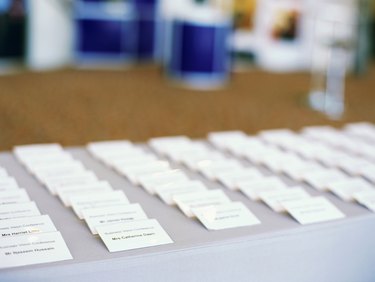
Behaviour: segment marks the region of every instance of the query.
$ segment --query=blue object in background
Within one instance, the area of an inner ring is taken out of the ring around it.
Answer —
[[[230,55],[228,47],[228,37],[231,31],[229,22],[227,23],[209,24],[183,20],[175,20],[172,24],[170,54],[167,64],[167,70],[168,74],[171,78],[194,88],[209,89],[219,87],[226,83],[229,78],[230,64]]]
[[[159,0],[133,0],[136,13],[137,37],[136,49],[136,53],[137,59],[142,60],[153,60],[157,57],[159,43],[157,39],[158,39],[158,35],[160,22],[159,15]]]
[[[112,1],[98,0],[81,0],[76,3],[75,8],[76,42],[75,47],[76,59],[79,64],[95,64],[99,63],[108,64],[121,64],[133,61],[135,54],[137,30],[135,19],[135,12],[133,4],[123,0]]]
[[[26,0],[0,0],[0,61],[5,60],[14,60],[18,62],[22,62],[25,58],[26,52],[26,39],[27,21],[27,17]]]

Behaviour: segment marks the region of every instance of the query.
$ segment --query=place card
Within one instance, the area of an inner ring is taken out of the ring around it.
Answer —
[[[275,191],[282,190],[287,188],[287,185],[278,178],[276,177],[263,177],[265,178],[256,179],[248,181],[242,182],[238,182],[237,185],[239,190],[249,198],[254,201],[260,200],[259,194],[263,192]]]
[[[65,163],[69,162],[74,161],[73,156],[70,154],[66,152],[61,152],[57,153],[51,154],[44,155],[46,154],[40,154],[28,156],[22,156],[22,160],[19,161],[28,168],[28,170],[34,168],[50,166],[53,166],[60,163]]]
[[[73,159],[72,157],[70,158],[64,155],[57,157],[57,159],[53,158],[51,162],[49,159],[45,160],[36,159],[31,162],[27,165],[28,170],[32,173],[34,174],[39,172],[42,173],[45,171],[47,172],[61,169],[66,168],[77,166],[78,166],[80,170],[83,166],[81,162]]]
[[[233,202],[225,204],[205,207],[199,208],[193,208],[192,212],[202,223],[207,229],[212,230],[219,230],[239,227],[256,225],[260,223],[259,219],[246,207],[240,202]]]
[[[237,183],[242,181],[248,181],[250,180],[262,178],[263,176],[259,171],[253,168],[242,168],[237,170],[229,171],[225,172],[218,175],[217,176],[217,180],[223,184],[223,185],[229,189],[234,190],[238,189]]]
[[[220,153],[216,152],[212,153],[198,154],[191,154],[183,155],[180,159],[181,163],[188,167],[190,169],[194,171],[196,171],[201,167],[208,166],[216,162],[220,161],[227,161],[230,159],[229,158]]]
[[[232,160],[222,161],[217,161],[213,162],[209,165],[201,165],[198,169],[199,172],[204,176],[209,179],[213,181],[216,180],[218,175],[223,173],[229,171],[237,170],[243,168],[239,162],[235,160],[231,159]]]
[[[281,170],[282,173],[286,175],[292,179],[296,181],[302,181],[304,178],[306,174],[313,173],[317,171],[321,171],[326,169],[320,165],[316,163],[310,162],[305,162],[304,164],[296,165],[292,164],[292,165],[289,164],[284,166]]]
[[[84,218],[90,230],[94,235],[98,234],[96,228],[98,226],[113,224],[118,224],[138,220],[147,219],[147,216],[139,204],[128,204],[130,205],[120,206],[106,207],[102,208],[84,209],[82,212]]]
[[[15,190],[0,191],[0,205],[13,204],[25,202],[31,201],[25,189],[17,189]]]
[[[111,167],[117,167],[134,166],[147,164],[147,163],[156,161],[158,160],[157,156],[156,156],[152,154],[148,154],[144,153],[145,154],[138,155],[140,154],[123,157],[116,156],[118,157],[115,158],[111,158],[105,161],[106,164]]]
[[[54,225],[49,216],[45,215],[35,216],[24,218],[17,218],[2,220],[0,222],[0,239],[10,237],[12,236],[29,235],[38,233],[51,232],[57,231]]]
[[[99,235],[110,252],[116,252],[162,245],[173,243],[173,241],[161,226],[157,220],[153,219],[134,221],[125,223],[103,226],[99,226],[96,228]]]
[[[116,169],[119,173],[124,175],[125,176],[135,185],[139,185],[139,181],[138,178],[143,175],[156,173],[163,172],[170,170],[170,166],[168,162],[164,161],[156,161],[154,162],[150,162],[146,164],[144,164],[132,166],[116,167]]]
[[[311,197],[309,198],[301,199],[296,201],[292,201],[283,203],[284,209],[294,218],[301,224],[309,224],[334,220],[340,219],[346,216],[330,202],[326,198],[322,197]]]
[[[26,203],[21,203],[5,205],[1,205],[0,208],[0,220],[15,218],[26,217],[35,216],[40,215],[40,213],[35,203],[36,202],[24,202]]]
[[[11,190],[19,189],[19,187],[16,181],[13,177],[8,177],[0,179],[0,191],[4,191]]]
[[[356,201],[364,206],[370,210],[374,212],[375,212],[375,190],[370,190],[372,191],[364,191],[355,193],[353,196]]]
[[[24,157],[53,154],[63,153],[64,151],[60,144],[52,143],[48,144],[39,144],[25,145],[15,146],[13,150],[14,153],[16,157],[21,159]]]
[[[189,193],[195,193],[207,190],[206,186],[201,182],[199,181],[192,181],[188,180],[190,181],[184,181],[160,185],[155,187],[155,192],[163,201],[165,203],[169,205],[174,205],[175,203],[173,199],[174,196]]]
[[[336,195],[340,198],[345,201],[353,201],[354,199],[354,194],[358,192],[372,191],[375,187],[361,178],[351,178],[346,180],[335,182],[329,183],[327,187],[329,191],[330,191]]]
[[[370,167],[366,167],[362,169],[361,168],[360,175],[368,180],[373,183],[375,183],[375,165],[374,165]]]
[[[195,144],[194,142],[194,146],[189,146],[189,147],[176,150],[169,150],[169,152],[166,152],[165,155],[172,160],[177,163],[182,163],[185,159],[188,156],[192,156],[196,157],[209,155],[215,152],[213,150],[205,145],[201,144]]]
[[[80,185],[72,185],[59,187],[56,189],[56,193],[65,206],[70,206],[70,197],[74,196],[85,195],[98,192],[107,192],[112,190],[112,188],[110,184],[106,181],[99,181],[95,182],[87,183]]]
[[[212,132],[208,134],[208,140],[215,146],[221,149],[227,149],[228,144],[239,141],[246,140],[248,137],[244,132],[235,130],[233,131]]]
[[[142,187],[149,193],[151,194],[155,194],[155,187],[159,185],[171,183],[174,183],[182,181],[186,181],[189,179],[188,178],[185,173],[184,174],[181,170],[175,169],[177,170],[168,170],[168,171],[151,174],[143,175],[139,177],[139,182]]]
[[[39,233],[31,235],[2,238],[0,241],[0,268],[5,268],[52,262],[67,260],[72,259],[72,257],[60,233],[61,232],[49,232],[47,233]]]
[[[55,177],[44,181],[44,183],[47,188],[53,195],[57,195],[57,189],[61,188],[59,187],[72,186],[81,185],[89,183],[97,182],[99,180],[98,179],[94,173],[90,171],[85,172],[77,175],[60,177]]]
[[[170,137],[161,137],[151,138],[148,142],[149,146],[156,151],[160,153],[164,153],[172,148],[178,148],[185,147],[189,146],[192,142],[188,137],[184,136],[172,136]]]
[[[73,175],[78,175],[84,173],[86,170],[82,164],[82,163],[78,162],[74,162],[72,163],[67,165],[55,166],[50,167],[41,169],[35,171],[34,174],[37,179],[43,183],[44,179],[50,179],[56,177],[61,177]]]
[[[303,176],[303,180],[314,188],[321,191],[325,191],[327,190],[330,183],[344,180],[348,179],[349,177],[342,172],[335,169],[325,169],[327,170],[317,171],[313,171],[309,174],[306,174]]]
[[[173,200],[184,214],[189,217],[195,217],[191,210],[192,209],[201,207],[218,205],[228,203],[231,201],[222,190],[206,190],[208,191],[196,192],[197,193],[180,194],[173,196]]]
[[[293,201],[297,201],[302,199],[309,198],[310,196],[305,190],[301,188],[294,187],[289,189],[284,189],[277,191],[263,192],[259,194],[260,199],[275,212],[284,212],[285,210],[284,206],[282,205],[286,202]]]
[[[87,149],[91,154],[95,155],[99,154],[103,152],[114,151],[118,152],[131,150],[131,149],[135,148],[133,144],[130,141],[126,140],[115,140],[113,141],[105,141],[91,142],[87,145]]]
[[[111,191],[109,192],[105,192],[98,194],[71,197],[70,200],[71,205],[75,213],[79,218],[79,219],[83,219],[82,210],[90,208],[98,208],[119,205],[128,205],[129,201],[123,191]]]
[[[3,178],[4,178],[8,177],[8,173],[7,172],[4,168],[0,167],[0,179]]]

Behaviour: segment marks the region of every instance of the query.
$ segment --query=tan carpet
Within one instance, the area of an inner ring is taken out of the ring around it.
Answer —
[[[234,74],[231,83],[226,89],[212,92],[196,92],[176,87],[168,84],[157,67],[143,66],[128,70],[114,71],[67,70],[44,73],[24,73],[16,75],[0,76],[0,150],[9,150],[13,145],[40,142],[60,142],[65,145],[81,145],[94,140],[117,139],[125,138],[135,141],[143,141],[155,136],[184,134],[193,137],[204,137],[209,131],[240,129],[251,134],[263,129],[287,127],[295,130],[307,125],[331,124],[338,127],[344,123],[363,120],[375,122],[375,64],[365,77],[349,77],[347,84],[347,111],[343,120],[338,122],[329,121],[325,116],[309,109],[305,104],[306,93],[309,88],[309,74],[271,74],[259,71],[252,71]]]

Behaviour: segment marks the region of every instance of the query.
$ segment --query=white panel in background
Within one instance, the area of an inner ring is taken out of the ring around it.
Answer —
[[[73,43],[73,22],[71,13],[72,9],[72,1],[64,0],[31,0],[29,3],[28,30],[28,41],[27,60],[30,68],[40,70],[51,69],[61,67],[71,63]]]

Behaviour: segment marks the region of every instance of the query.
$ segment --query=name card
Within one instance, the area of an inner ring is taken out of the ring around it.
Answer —
[[[168,171],[152,174],[141,176],[139,178],[139,182],[147,192],[151,194],[155,194],[155,187],[159,185],[170,183],[173,183],[181,181],[188,180],[187,176],[180,170],[170,170]]]
[[[99,182],[85,183],[87,184],[77,185],[66,186],[58,187],[56,190],[57,194],[60,199],[64,204],[64,205],[69,207],[71,206],[70,202],[70,198],[76,196],[81,196],[94,194],[104,192],[112,191],[112,188],[108,182],[104,181],[97,181]]]
[[[97,229],[99,235],[110,252],[116,252],[149,247],[173,243],[173,241],[165,231],[155,219],[150,219],[146,220],[142,220],[125,223],[102,226],[98,226]]]
[[[307,183],[309,184],[316,189],[321,191],[325,191],[328,189],[328,185],[333,182],[341,181],[349,178],[348,177],[348,176],[341,172],[337,170],[333,169],[325,169],[327,170],[319,171],[313,171],[309,174],[304,175],[303,180]]]
[[[355,193],[353,196],[356,201],[364,206],[370,210],[374,212],[375,212],[375,190],[370,190],[372,191],[364,191]]]
[[[0,192],[0,205],[10,204],[14,204],[19,203],[31,201],[25,189],[18,189],[16,190],[12,190],[4,191]]]
[[[249,198],[254,201],[260,200],[260,193],[286,189],[288,187],[281,180],[276,177],[265,177],[261,179],[256,179],[248,181],[242,182],[237,183],[239,190]]]
[[[0,268],[6,268],[53,262],[73,259],[60,233],[61,232],[50,232],[48,233],[41,233],[23,236],[17,236],[6,238],[2,238],[0,241]]]
[[[354,199],[354,194],[359,192],[370,191],[374,190],[375,188],[374,186],[364,180],[360,178],[349,178],[351,179],[331,183],[327,186],[329,190],[340,198],[345,201],[353,201]]]
[[[310,196],[306,191],[301,188],[291,188],[289,189],[285,189],[277,191],[273,191],[260,193],[260,197],[263,202],[273,210],[276,212],[284,212],[285,210],[284,206],[282,205],[286,202],[293,201],[297,201],[302,199],[309,198]]]
[[[57,195],[57,189],[60,187],[81,185],[89,183],[97,182],[98,180],[96,176],[93,172],[89,171],[82,173],[78,175],[68,176],[49,179],[45,181],[44,182],[44,183],[47,188],[53,195]]]
[[[340,219],[346,216],[339,210],[329,201],[323,197],[311,197],[295,201],[282,203],[286,211],[301,224],[309,224]]]
[[[96,228],[96,227],[105,225],[114,224],[124,223],[126,222],[138,220],[147,219],[147,216],[139,204],[128,204],[130,205],[109,207],[102,208],[86,209],[82,211],[83,216],[92,234],[98,234]]]
[[[180,182],[172,183],[156,186],[155,189],[156,194],[167,204],[170,205],[174,205],[175,203],[173,199],[174,196],[184,194],[191,193],[195,193],[207,190],[207,189],[202,182],[198,181],[182,181]]]
[[[260,224],[260,221],[256,218],[254,214],[249,211],[242,203],[238,202],[233,202],[225,204],[200,208],[196,208],[192,209],[193,214],[198,218],[207,229],[212,230],[219,230],[240,227],[246,226],[250,226]]]
[[[90,208],[98,208],[110,206],[121,205],[125,205],[130,204],[125,194],[121,191],[111,191],[109,192],[105,192],[98,194],[72,197],[70,200],[71,205],[75,213],[79,218],[79,219],[83,219],[82,210]]]
[[[0,193],[1,191],[14,190],[19,188],[19,187],[16,181],[13,177],[6,177],[8,178],[4,178],[0,179]]]
[[[45,215],[35,216],[24,218],[18,218],[2,220],[0,222],[0,239],[15,236],[25,235],[29,235],[37,233],[52,232],[57,231],[54,225],[49,216]]]
[[[208,206],[213,206],[228,203],[230,202],[230,199],[225,195],[223,191],[219,190],[209,190],[205,191],[194,193],[175,195],[173,198],[174,201],[184,214],[189,217],[195,217],[191,209],[198,208]]]
[[[261,173],[257,170],[252,168],[244,168],[240,169],[226,172],[218,175],[217,176],[218,181],[222,183],[223,185],[229,189],[234,190],[238,189],[237,183],[240,182],[247,181],[255,179],[258,179],[263,177]]]
[[[26,217],[35,216],[40,215],[40,212],[37,207],[35,203],[36,202],[27,202],[23,203],[14,204],[6,205],[1,205],[0,208],[0,220],[15,218]]]

